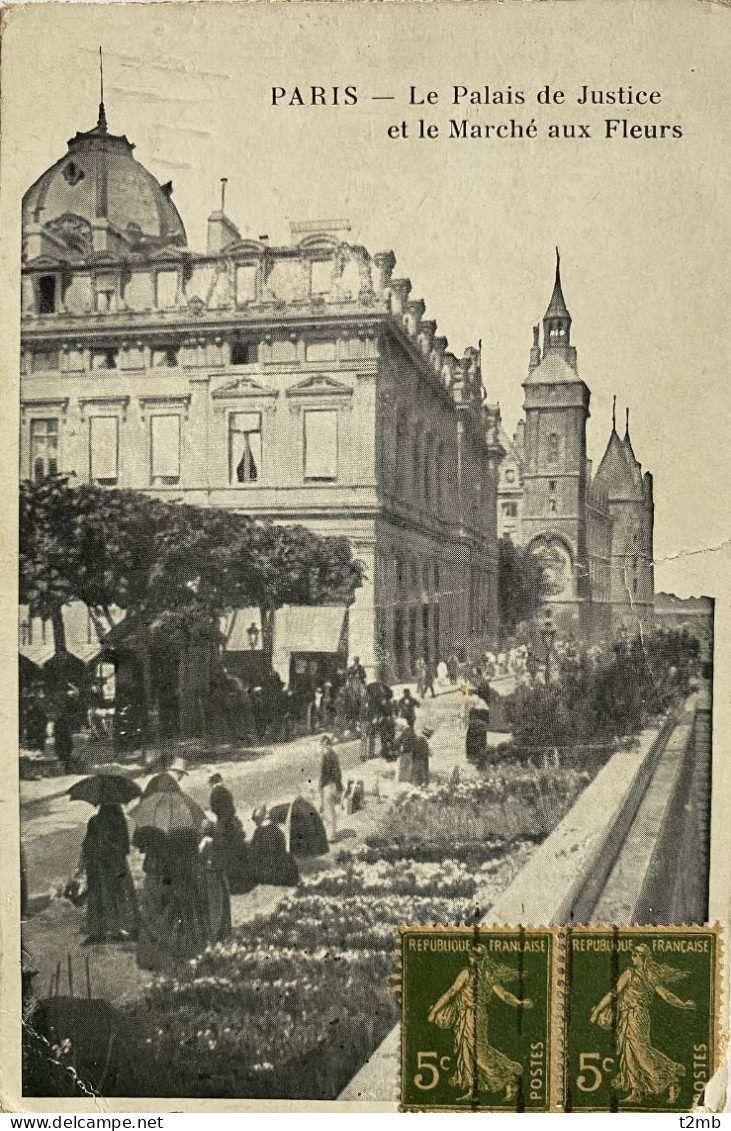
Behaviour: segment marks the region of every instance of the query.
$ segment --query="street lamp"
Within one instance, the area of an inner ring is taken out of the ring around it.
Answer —
[[[251,649],[255,650],[257,646],[260,635],[260,631],[255,622],[252,622],[250,626],[247,630],[247,634]]]
[[[548,683],[550,678],[550,660],[551,652],[556,633],[550,609],[546,609],[541,635],[546,649],[545,672],[546,683]]]

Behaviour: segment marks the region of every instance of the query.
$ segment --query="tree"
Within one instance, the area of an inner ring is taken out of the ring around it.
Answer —
[[[134,491],[102,489],[93,485],[71,486],[67,476],[56,475],[35,483],[22,483],[20,494],[20,601],[30,606],[32,615],[52,619],[56,651],[65,651],[62,609],[71,600],[83,600],[103,633],[111,627],[113,606],[126,610],[128,623],[136,625],[146,666],[146,700],[151,701],[149,658],[153,638],[167,640],[182,656],[200,641],[217,641],[219,617],[228,609],[257,605],[261,609],[267,656],[271,660],[273,612],[284,604],[351,603],[362,578],[362,566],[353,559],[351,546],[346,538],[323,538],[303,527],[260,522],[228,510],[165,503]]]
[[[546,595],[545,567],[537,557],[523,546],[515,545],[510,539],[500,539],[498,547],[499,551],[498,576],[498,598],[501,632],[509,636],[520,622],[531,619],[539,609]]]

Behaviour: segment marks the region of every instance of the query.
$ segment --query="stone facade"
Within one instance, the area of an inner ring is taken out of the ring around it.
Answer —
[[[21,364],[21,475],[33,478],[55,470],[74,472],[79,480],[145,491],[163,498],[232,508],[258,517],[305,524],[318,533],[348,536],[367,573],[349,617],[350,648],[373,673],[381,656],[390,653],[399,675],[408,676],[420,654],[436,661],[458,647],[494,639],[497,632],[497,487],[500,458],[499,409],[485,403],[478,348],[457,359],[405,279],[393,279],[394,253],[373,254],[342,239],[343,224],[297,224],[291,246],[271,247],[266,239],[244,240],[222,207],[209,218],[206,254],[189,250],[182,220],[172,201],[172,184],[162,186],[135,160],[127,138],[109,134],[102,104],[97,127],[70,140],[67,153],[28,190],[24,199]]]
[[[591,391],[578,373],[576,350],[571,344],[571,318],[563,296],[558,256],[554,288],[543,322],[543,344],[541,349],[539,326],[535,326],[528,373],[523,385],[525,421],[520,423],[502,465],[498,493],[500,535],[526,544],[542,556],[549,566],[551,584],[548,599],[558,623],[582,636],[604,636],[624,625],[629,629],[648,626],[652,619],[654,592],[653,543],[654,506],[651,475],[643,472],[634,455],[629,434],[629,415],[624,439],[617,432],[615,419],[608,445],[595,476],[587,456],[587,424]]]

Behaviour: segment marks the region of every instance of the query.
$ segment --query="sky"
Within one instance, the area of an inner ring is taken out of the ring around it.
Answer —
[[[613,395],[622,421],[629,404],[634,453],[655,476],[657,588],[680,555],[719,545],[728,538],[727,511],[717,492],[728,480],[728,276],[730,115],[720,91],[726,90],[731,14],[712,4],[569,0],[563,4],[258,4],[34,5],[11,13],[4,39],[3,139],[6,197],[17,198],[65,149],[66,138],[95,124],[99,97],[98,46],[103,45],[108,128],[136,143],[135,156],[162,182],[170,180],[192,249],[205,250],[206,219],[220,201],[220,177],[227,177],[226,210],[243,234],[288,244],[290,221],[348,218],[351,242],[397,254],[395,277],[408,277],[455,354],[482,340],[484,381],[490,402],[499,402],[508,433],[519,418],[533,325],[542,318],[552,290],[556,247],[560,247],[564,293],[571,315],[580,373],[592,391],[588,454],[598,463],[609,436]],[[449,120],[537,123],[536,138],[449,138]],[[661,93],[659,106],[578,106],[576,101],[583,87],[614,91],[621,85]],[[683,137],[651,140],[602,137],[605,118],[680,126]],[[358,105],[287,106],[296,85],[306,99],[310,85],[357,87]],[[525,92],[525,105],[452,105],[452,87]],[[581,122],[590,126],[592,138],[549,139],[546,127]],[[546,85],[567,95],[563,106],[539,106],[534,95]],[[440,127],[437,139],[416,138],[419,117]],[[419,97],[436,90],[437,104],[408,105],[411,85]],[[410,137],[388,138],[388,128],[405,121]],[[287,89],[282,105],[272,106],[272,87]]]

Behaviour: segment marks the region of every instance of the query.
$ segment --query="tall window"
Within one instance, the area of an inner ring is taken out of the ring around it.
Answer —
[[[311,267],[311,295],[316,296],[323,295],[329,293],[332,287],[333,268],[333,264],[330,259],[313,261]]]
[[[41,276],[38,283],[38,312],[41,314],[54,313],[56,310],[56,278],[50,274],[46,276]]]
[[[156,304],[158,308],[171,308],[175,306],[177,294],[178,282],[178,276],[177,271],[161,271],[157,273],[156,282]]]
[[[249,302],[254,301],[256,297],[256,281],[257,269],[256,265],[238,265],[236,269],[236,302],[240,305]]]
[[[174,485],[180,482],[180,415],[161,415],[151,417],[150,425],[151,463],[151,485]]]
[[[261,476],[261,454],[262,450],[261,433],[261,413],[232,413],[229,419],[229,453],[230,481],[235,484],[257,482]]]
[[[507,517],[517,517],[517,502],[504,502],[502,506],[503,515]]]
[[[90,479],[94,482],[110,486],[117,484],[119,471],[119,422],[117,416],[99,416],[90,418]]]
[[[306,410],[304,414],[304,478],[310,480],[333,480],[337,479],[338,447],[337,422],[337,410]]]
[[[547,459],[549,463],[558,463],[559,459],[559,453],[560,443],[558,433],[553,432],[548,435]]]
[[[57,419],[37,419],[31,421],[30,441],[31,453],[31,467],[32,477],[37,481],[48,475],[56,474],[58,469],[58,438],[59,432]]]
[[[417,430],[414,438],[412,452],[412,496],[414,500],[418,500],[420,496],[420,492],[422,488],[421,469],[421,441],[420,432]]]

